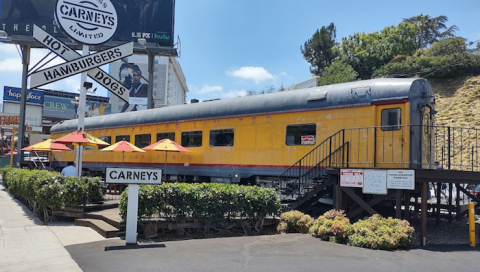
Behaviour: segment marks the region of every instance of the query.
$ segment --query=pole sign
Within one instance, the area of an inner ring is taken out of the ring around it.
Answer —
[[[33,37],[40,43],[45,47],[49,49],[63,59],[67,61],[71,61],[81,57],[81,55],[74,50],[70,48],[62,42],[49,34],[44,30],[36,25],[34,25]],[[101,85],[127,103],[129,100],[129,89],[120,82],[110,75],[104,71],[98,68],[93,68],[87,72],[87,75]]]
[[[92,69],[129,56],[133,54],[133,41],[125,44],[82,57],[71,61],[42,70],[36,72],[31,75],[31,88],[39,87]]]
[[[126,231],[126,238],[125,240],[127,244],[136,244],[137,240],[137,227],[138,205],[138,198],[139,184],[161,184],[162,170],[158,169],[146,169],[124,168],[106,168],[106,183],[115,183],[128,184],[128,199],[127,208]]]
[[[118,23],[117,11],[110,0],[85,0],[81,1],[69,0],[57,0],[55,14],[55,19],[61,30],[69,37],[80,44],[91,45],[98,45],[103,44],[112,38],[117,29]]]

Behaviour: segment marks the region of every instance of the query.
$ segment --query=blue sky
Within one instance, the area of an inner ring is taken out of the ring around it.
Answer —
[[[337,29],[337,41],[356,32],[371,32],[380,30],[386,26],[396,25],[406,18],[421,14],[427,14],[433,17],[443,15],[449,18],[448,25],[457,25],[459,29],[457,35],[472,41],[480,40],[480,24],[479,20],[480,0],[465,0],[383,1],[366,0],[362,1],[278,0],[176,0],[175,29],[175,36],[179,35],[181,44],[179,61],[185,75],[189,89],[187,102],[194,98],[204,100],[220,98],[222,99],[244,95],[249,90],[259,91],[271,85],[277,88],[283,83],[285,87],[310,79],[309,65],[300,52],[300,47],[317,29],[334,22]],[[15,47],[11,45],[0,44],[0,81],[2,85],[21,87],[21,60]],[[44,87],[72,92],[78,89],[80,77],[76,76]],[[32,64],[36,63],[45,54],[45,50],[35,50],[32,54]],[[107,96],[107,91],[99,88],[98,95]]]

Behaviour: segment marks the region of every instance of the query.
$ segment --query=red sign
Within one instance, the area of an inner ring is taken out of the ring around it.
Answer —
[[[304,145],[314,145],[315,143],[315,136],[313,135],[304,135],[306,136],[301,136],[301,144]]]

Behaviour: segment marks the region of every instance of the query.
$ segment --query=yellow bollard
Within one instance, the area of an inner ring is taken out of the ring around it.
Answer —
[[[475,205],[474,203],[470,203],[468,204],[469,214],[469,238],[471,248],[476,246],[475,239]]]

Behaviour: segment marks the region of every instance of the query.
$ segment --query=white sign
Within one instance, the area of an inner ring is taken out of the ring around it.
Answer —
[[[58,65],[42,70],[36,72],[31,75],[31,88],[39,87],[48,84],[89,70],[129,56],[133,54],[133,41],[119,46],[111,48],[86,56]]]
[[[399,189],[414,190],[415,188],[415,171],[413,170],[388,170],[387,173],[387,188],[390,189]]]
[[[369,170],[365,169],[364,172],[364,176],[363,193],[366,194],[383,194],[383,195],[387,194],[387,186],[386,175],[387,171],[385,170]]]
[[[160,184],[162,177],[162,169],[141,169],[143,168],[138,169],[134,168],[106,168],[106,183],[134,184]]]
[[[364,176],[363,169],[341,169],[340,172],[340,186],[345,187],[355,187],[362,188],[363,186]]]
[[[74,50],[70,48],[62,42],[57,39],[49,34],[45,31],[36,25],[34,25],[33,34],[34,39],[35,39],[45,47],[49,49],[55,53],[63,59],[69,61],[77,59],[82,56]],[[87,75],[101,85],[124,101],[128,103],[129,95],[129,89],[120,82],[110,75],[102,70],[98,68],[93,68],[87,72]]]
[[[115,33],[118,25],[118,19],[116,10],[110,0],[57,0],[55,12],[55,18],[58,24],[66,35],[81,44],[90,45],[99,45],[104,43],[111,39]]]

